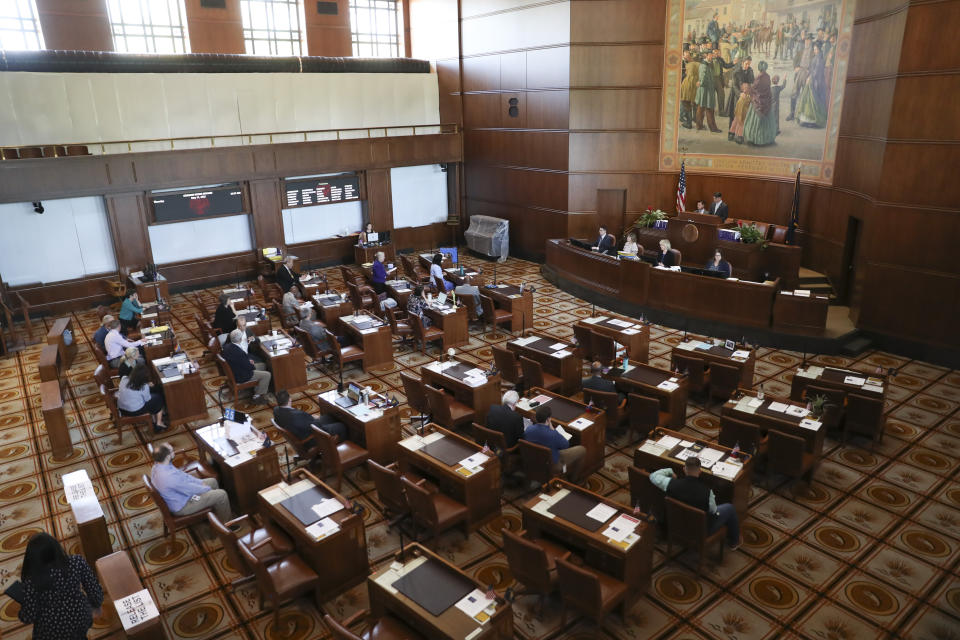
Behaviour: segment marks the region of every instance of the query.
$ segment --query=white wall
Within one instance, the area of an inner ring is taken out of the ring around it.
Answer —
[[[122,73],[117,74],[0,72],[0,146],[16,146],[178,138],[196,136],[232,136],[275,132],[439,124],[439,99],[437,77],[434,73],[322,73],[174,74]]]
[[[283,209],[282,214],[285,244],[294,244],[329,238],[345,232],[352,233],[359,231],[363,227],[362,212],[362,204],[360,200],[339,203],[289,209]]]
[[[436,164],[418,166],[398,167],[390,169],[391,181],[394,228],[422,226],[447,220],[448,211],[447,188],[447,174]]]
[[[16,203],[0,204],[0,275],[7,284],[13,286],[37,282],[50,283],[103,273],[116,272],[117,267],[105,205],[102,196],[41,201],[45,211],[42,215],[35,213],[32,203]]]
[[[253,250],[253,243],[248,214],[241,214],[200,220],[154,225],[148,228],[154,264],[163,264]]]

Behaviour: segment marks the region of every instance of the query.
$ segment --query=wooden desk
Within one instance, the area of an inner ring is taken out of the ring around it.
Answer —
[[[517,332],[533,328],[533,295],[527,288],[521,293],[519,286],[499,284],[499,285],[482,287],[480,293],[491,298],[497,308],[503,309],[513,312],[511,331]]]
[[[612,576],[625,583],[639,596],[650,588],[653,556],[654,528],[641,517],[634,516],[631,509],[612,500],[560,479],[554,479],[548,490],[535,496],[523,504],[521,508],[523,527],[531,537],[556,541],[583,556],[586,565],[605,574]],[[598,503],[607,504],[618,512],[593,531],[552,512],[557,502],[572,495],[578,506],[583,505],[583,514]],[[626,515],[639,521],[634,530],[637,537],[630,545],[615,542],[603,534],[608,525],[621,515]]]
[[[687,339],[675,346],[671,353],[671,367],[676,369],[676,361],[674,356],[678,355],[703,359],[709,364],[716,363],[734,367],[740,371],[740,386],[749,389],[753,387],[753,383],[756,358],[756,350],[737,343],[734,349],[729,349],[722,345],[710,344],[708,348],[704,348],[708,342],[718,342],[707,338],[701,338],[694,336],[687,336]],[[748,351],[749,355],[745,358],[732,356],[736,351]]]
[[[141,581],[127,552],[122,550],[98,559],[95,564],[99,580],[105,592],[105,605],[121,599],[141,591],[145,588]],[[157,616],[121,633],[132,640],[166,640],[167,636],[161,620],[161,616]]]
[[[330,331],[336,334],[340,333],[339,318],[353,313],[353,307],[351,302],[344,296],[335,292],[328,294],[321,294],[313,295],[311,299],[317,312],[317,316],[326,326]]]
[[[813,295],[807,296],[796,296],[792,292],[782,291],[775,296],[773,310],[773,329],[781,331],[813,335],[821,335],[825,332],[829,303],[828,296]]]
[[[596,316],[579,321],[578,325],[585,327],[592,331],[609,337],[625,346],[629,360],[647,363],[649,358],[649,326],[642,323],[635,323],[620,318],[605,316]]]
[[[319,575],[318,596],[324,600],[335,596],[362,582],[368,575],[369,569],[363,518],[349,510],[351,502],[339,494],[312,474],[301,469],[294,472],[293,484],[280,482],[257,492],[257,499],[260,513],[291,536],[298,555]],[[332,498],[340,502],[344,509],[327,516],[339,526],[339,530],[319,539],[307,531],[307,526],[281,504],[285,500],[306,491],[314,491],[318,504],[321,500]]]
[[[364,352],[362,367],[364,371],[391,364],[393,360],[392,333],[390,326],[376,317],[364,314],[340,317],[340,323],[344,330]],[[362,329],[356,326],[371,322],[371,326]]]
[[[271,382],[275,391],[286,390],[292,394],[307,387],[306,362],[302,348],[283,331],[275,334],[262,336],[249,347],[261,356],[272,375]]]
[[[460,346],[469,343],[468,316],[466,308],[463,304],[453,308],[449,301],[442,309],[431,305],[423,308],[424,312],[431,320],[434,327],[442,329],[444,333],[442,343],[444,352],[451,347]]]
[[[652,432],[648,439],[634,450],[634,465],[651,473],[660,469],[669,467],[679,476],[684,466],[684,461],[675,456],[686,448],[678,444],[662,451],[659,455],[645,451],[641,448],[648,443],[655,442],[666,435],[722,452],[721,462],[729,459],[732,449],[681,433],[662,428],[658,428]],[[708,468],[702,468],[700,477],[714,492],[718,504],[726,502],[732,503],[741,521],[746,515],[750,496],[754,457],[741,451],[739,457],[743,462],[742,467],[732,479],[716,475]]]
[[[47,344],[56,346],[60,355],[60,366],[65,370],[69,369],[73,361],[78,349],[75,335],[73,330],[71,317],[63,317],[55,320],[47,335]],[[64,337],[64,332],[70,332],[72,339],[70,345],[66,344]]]
[[[562,379],[561,394],[569,396],[580,390],[582,373],[581,360],[576,349],[573,345],[549,336],[534,333],[527,337],[508,341],[505,346],[519,356],[523,356],[540,363],[544,371]],[[565,350],[570,354],[558,358],[552,354]],[[551,349],[555,344],[564,344],[563,349]]]
[[[465,381],[465,373],[478,367],[476,364],[458,359],[456,361],[444,363],[442,371],[439,363],[435,361],[421,367],[421,377],[424,382],[452,393],[456,400],[474,409],[476,416],[474,421],[480,424],[485,424],[488,411],[490,406],[501,403],[501,394],[500,390],[501,378],[499,374],[487,377],[482,385],[473,386]]]
[[[460,286],[465,284],[480,287],[484,286],[485,279],[480,271],[464,268],[464,274],[460,276],[460,268],[454,267],[444,269],[444,275],[445,279],[451,281],[456,286]]]
[[[128,276],[130,282],[135,288],[141,303],[148,302],[154,302],[161,298],[166,300],[170,299],[168,285],[165,277],[158,273],[155,281],[145,281],[140,277]]]
[[[887,387],[885,377],[839,368],[810,365],[805,368],[800,366],[792,379],[790,396],[792,400],[798,401],[803,398],[803,393],[809,384],[821,387],[860,394],[864,396],[885,400]],[[864,381],[868,386],[853,382],[849,383],[844,381],[849,377]],[[876,381],[880,391],[870,389],[870,380]]]
[[[38,373],[41,381],[46,382],[56,382],[59,384],[60,377],[61,357],[60,351],[57,346],[48,344],[42,348],[38,362]]]
[[[72,455],[74,449],[71,441],[69,428],[64,410],[60,384],[56,380],[41,382],[39,386],[40,390],[42,411],[45,428],[51,445],[52,456],[56,460],[63,460]]]
[[[356,264],[361,265],[372,262],[378,252],[382,251],[385,255],[386,262],[395,262],[396,258],[395,249],[391,241],[390,243],[370,245],[366,246],[354,245],[354,256]]]
[[[640,363],[634,364],[631,360],[629,369],[625,372],[621,369],[611,369],[605,376],[615,381],[618,390],[626,394],[634,393],[659,399],[660,409],[668,414],[668,425],[678,428],[683,428],[686,420],[686,407],[688,395],[688,381],[686,376],[680,375],[649,365]],[[678,386],[674,389],[665,389],[659,385],[673,380]]]
[[[401,311],[405,311],[407,307],[407,302],[414,289],[410,282],[405,279],[401,279],[389,280],[385,283],[387,292],[390,297],[397,301],[398,305],[397,310]]]
[[[804,418],[815,420],[812,415],[807,412],[805,403],[791,400],[787,398],[775,397],[765,394],[762,404],[757,407],[749,407],[749,401],[756,399],[757,391],[740,390],[738,394],[741,398],[728,400],[722,407],[722,415],[755,425],[764,433],[771,429],[802,438],[805,442],[805,451],[814,455],[818,463],[822,454],[825,428],[818,420],[815,428],[807,428],[800,425]],[[804,414],[800,416],[771,410],[769,406],[775,402],[804,409]]]
[[[582,445],[586,450],[580,477],[584,478],[603,467],[605,451],[605,431],[606,415],[602,412],[591,412],[586,405],[538,387],[528,389],[527,396],[516,405],[516,411],[533,422],[536,409],[529,406],[530,399],[544,394],[552,399],[546,403],[551,409],[553,423],[561,425],[572,437],[570,441],[571,446]],[[581,417],[592,423],[581,429],[570,425]]]
[[[176,349],[176,338],[172,331],[155,331],[153,327],[141,327],[141,336],[143,353],[147,363],[149,363],[156,359],[169,357]]]
[[[411,543],[397,554],[393,563],[384,563],[381,569],[369,577],[367,582],[372,616],[378,618],[388,613],[399,619],[426,638],[434,640],[514,640],[513,621],[514,614],[510,603],[499,603],[491,618],[484,624],[480,624],[454,605],[435,616],[416,602],[392,586],[400,577],[414,570],[426,562],[431,562],[442,571],[448,572],[451,579],[465,585],[471,585],[485,593],[487,587],[420,544]]]
[[[270,317],[262,308],[255,305],[250,305],[246,309],[242,309],[235,312],[237,318],[243,318],[246,322],[246,332],[248,336],[260,336],[265,335],[271,331],[272,323]]]
[[[172,315],[168,306],[157,301],[142,303],[143,312],[141,315],[141,325],[147,326],[154,322],[158,325],[169,325],[172,321]]]
[[[281,476],[276,446],[267,448],[255,447],[251,454],[238,453],[231,456],[222,443],[223,439],[229,438],[237,442],[238,447],[243,444],[243,439],[251,437],[248,426],[226,420],[223,429],[218,422],[197,429],[193,432],[198,445],[199,452],[219,470],[220,487],[228,492],[231,504],[238,513],[254,513],[257,508],[256,492],[280,481]]]
[[[431,253],[424,253],[418,254],[420,265],[428,274],[433,263],[433,259],[437,252],[433,252]],[[444,253],[442,256],[441,268],[444,269],[452,268],[454,265],[450,256],[450,254]]]
[[[462,460],[482,451],[481,446],[435,424],[431,423],[425,427],[423,436],[413,436],[400,441],[397,450],[401,472],[415,472],[430,479],[443,494],[464,505],[468,511],[468,525],[471,531],[500,514],[501,472],[499,458],[491,451],[486,454],[490,458],[472,473],[460,464]],[[444,448],[436,453],[430,453],[432,446]]]
[[[109,533],[104,513],[85,469],[63,474],[62,481],[65,499],[70,506],[78,534],[83,555],[91,566],[100,558],[108,555],[113,552]]]
[[[194,362],[189,362],[184,353],[177,357],[154,359],[152,363],[155,377],[162,387],[169,420],[168,424],[172,426],[206,419],[208,415],[205,392],[198,365]],[[164,378],[159,367],[164,367],[175,363],[180,370],[179,379],[174,375],[169,378]]]
[[[318,399],[322,413],[336,418],[347,427],[349,439],[367,449],[371,459],[382,465],[387,465],[397,460],[397,444],[401,436],[401,424],[399,410],[396,406],[364,412],[345,409],[336,404],[338,395],[335,389],[318,395]]]

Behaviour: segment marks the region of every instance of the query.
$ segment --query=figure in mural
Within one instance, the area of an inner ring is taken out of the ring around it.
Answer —
[[[826,103],[825,65],[821,42],[812,43],[813,57],[807,76],[806,82],[799,96],[799,109],[797,117],[801,126],[821,128],[825,126],[827,118]]]
[[[747,144],[757,146],[764,146],[774,144],[777,134],[777,130],[772,107],[772,94],[770,77],[767,73],[768,66],[766,61],[761,61],[758,65],[759,74],[749,91],[750,95],[750,102],[743,128],[743,137]]]
[[[744,127],[751,100],[750,89],[751,85],[744,81],[741,85],[741,92],[733,111],[734,115],[728,133],[728,139],[740,144],[744,143]]]
[[[695,57],[691,54],[690,49],[686,49],[683,54],[685,74],[681,83],[681,100],[680,125],[687,129],[691,129],[696,115],[696,99],[697,87],[699,80],[699,66],[700,68],[699,55]]]
[[[734,109],[740,97],[740,88],[744,83],[751,87],[755,79],[754,72],[751,67],[752,63],[752,57],[748,56],[741,59],[737,69],[734,73],[732,88],[728,103],[727,110],[729,117],[729,126],[732,126],[734,117]]]
[[[703,121],[705,116],[710,131],[716,133],[722,131],[716,126],[715,115],[715,110],[717,106],[716,80],[711,62],[716,54],[716,50],[708,52],[703,62],[699,67],[699,79],[697,84],[696,99],[697,108],[696,117],[696,127],[698,131],[704,129]]]

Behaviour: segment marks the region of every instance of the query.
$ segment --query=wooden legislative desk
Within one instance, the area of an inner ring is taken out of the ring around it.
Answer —
[[[42,348],[38,361],[38,372],[40,380],[44,382],[56,382],[60,385],[61,354],[57,346],[48,344]]]
[[[718,346],[713,339],[698,336],[688,335],[685,340],[673,347],[671,354],[671,367],[676,369],[677,365],[674,356],[678,355],[706,360],[707,364],[715,363],[735,367],[740,373],[740,386],[747,389],[753,388],[753,384],[756,358],[756,350],[737,343],[734,350],[725,347],[722,340]],[[739,351],[748,351],[747,357],[733,357]]]
[[[423,312],[430,318],[433,325],[443,330],[442,346],[444,351],[451,347],[463,346],[469,342],[468,317],[466,307],[461,304],[453,308],[449,301],[442,309],[432,305],[423,307]]]
[[[807,385],[811,385],[850,393],[850,392],[885,401],[887,384],[885,377],[841,368],[810,365],[806,367],[799,367],[791,382],[791,390],[790,399],[797,401],[802,400]]]
[[[437,252],[432,253],[422,253],[418,255],[420,265],[428,274],[433,263],[433,259]],[[443,252],[442,257],[441,268],[445,270],[454,266],[450,254]]]
[[[575,346],[552,337],[533,333],[529,336],[506,342],[507,348],[515,353],[518,357],[523,356],[540,363],[544,371],[562,379],[560,393],[569,397],[580,390],[582,369],[580,357]],[[560,352],[566,352],[560,358],[553,354]],[[551,347],[563,344],[563,348],[554,349]]]
[[[418,599],[449,592],[468,593],[472,587],[484,593],[488,587],[420,544],[410,543],[397,553],[392,563],[385,562],[377,572],[369,576],[367,583],[372,617],[379,618],[389,613],[426,638],[433,640],[514,640],[513,622],[514,614],[510,603],[498,601],[492,616],[482,624],[469,616],[454,604],[435,615],[424,606],[393,585],[403,578],[414,587],[409,591],[420,594]],[[432,567],[423,567],[427,563],[431,563]]]
[[[533,327],[533,294],[527,289],[521,292],[519,286],[502,284],[484,286],[480,290],[481,295],[490,297],[498,308],[507,310],[512,312],[511,332],[519,332]]]
[[[56,346],[60,356],[60,367],[64,370],[70,369],[78,348],[70,316],[56,319],[47,334],[47,344]],[[68,331],[71,337],[70,344],[67,344],[64,334]]]
[[[398,279],[390,280],[388,279],[385,284],[387,290],[388,296],[394,299],[398,304],[397,311],[405,311],[407,307],[407,302],[414,289],[409,281],[405,279]]]
[[[649,358],[649,325],[626,320],[620,318],[601,315],[603,316],[595,316],[578,321],[578,325],[584,327],[593,332],[608,337],[625,346],[629,360],[647,363]]]
[[[41,406],[45,430],[50,441],[52,457],[56,460],[63,460],[71,456],[74,450],[71,440],[69,426],[64,409],[61,388],[58,380],[40,382],[39,388],[41,397]]]
[[[154,302],[161,298],[165,300],[169,300],[169,294],[168,285],[165,277],[158,273],[155,281],[144,281],[141,277],[130,275],[128,279],[135,289],[141,304],[145,302]]]
[[[626,394],[633,393],[658,399],[661,412],[668,414],[667,425],[682,429],[686,420],[686,407],[689,390],[687,377],[646,364],[631,362],[627,370],[620,368],[611,369],[603,376],[614,380],[619,391]],[[671,383],[676,383],[676,387],[671,389]]]
[[[172,320],[172,315],[168,306],[159,302],[155,301],[145,303],[141,302],[143,312],[141,315],[141,326],[145,326],[150,325],[152,321],[158,325],[169,325]]]
[[[448,362],[443,365],[441,373],[441,364],[435,361],[421,367],[420,372],[422,380],[426,383],[450,392],[456,400],[474,409],[476,415],[474,421],[482,425],[486,423],[486,416],[491,405],[500,404],[501,398],[500,390],[501,378],[499,374],[487,377],[485,382],[477,386],[473,386],[466,381],[466,372],[477,368],[476,364],[458,359],[455,363]]]
[[[280,481],[281,475],[278,458],[277,447],[264,448],[255,440],[256,436],[251,433],[249,424],[240,424],[227,420],[222,428],[218,422],[196,429],[193,433],[200,453],[219,471],[220,485],[229,495],[231,504],[238,513],[254,513],[257,509],[256,492]],[[234,454],[228,445],[227,440],[232,440],[240,451]],[[250,448],[249,452],[244,450]]]
[[[141,591],[145,588],[140,579],[127,551],[119,551],[98,559],[95,564],[100,583],[105,592],[104,606],[112,606],[114,602]],[[131,640],[166,640],[167,636],[162,620],[162,613],[131,628],[125,632],[119,631],[120,637],[125,637]]]
[[[772,327],[778,331],[815,335],[822,335],[826,327],[829,303],[829,297],[820,295],[798,296],[788,291],[780,291],[774,299]]]
[[[485,454],[489,458],[475,468],[467,468],[460,462],[483,451],[481,446],[431,422],[424,428],[422,436],[416,435],[400,441],[397,450],[401,473],[407,473],[413,471],[418,475],[426,477],[445,495],[464,505],[468,511],[468,528],[473,531],[500,513],[501,476],[500,461],[492,450]]]
[[[149,363],[156,359],[169,357],[177,349],[177,343],[175,334],[173,334],[172,329],[168,331],[158,331],[153,327],[147,326],[141,328],[142,349],[146,362]]]
[[[466,284],[480,287],[484,286],[484,278],[481,271],[465,268],[462,276],[460,273],[460,268],[456,267],[444,269],[444,275],[445,279],[451,281],[457,286]]]
[[[363,351],[362,367],[365,373],[375,368],[391,364],[393,361],[392,332],[389,325],[375,316],[363,314],[363,315],[340,316],[340,323],[344,330]],[[360,328],[358,327],[368,323],[370,327]]]
[[[92,566],[100,558],[113,553],[111,538],[103,511],[86,470],[81,468],[76,471],[63,474],[62,479],[65,500],[70,506],[83,554],[87,561]]]
[[[367,246],[354,245],[354,252],[355,264],[362,265],[373,261],[377,253],[382,251],[385,255],[386,262],[396,262],[396,257],[395,250],[391,241],[384,244],[365,245]]]
[[[235,312],[236,318],[244,318],[247,336],[260,336],[265,335],[271,331],[272,323],[269,316],[262,308],[255,306],[250,306]]]
[[[603,467],[606,441],[605,435],[606,417],[605,413],[592,411],[584,404],[538,387],[528,389],[526,396],[517,403],[515,410],[524,417],[534,421],[536,407],[530,407],[530,401],[537,396],[546,396],[551,399],[543,403],[550,407],[552,414],[551,419],[553,423],[561,425],[572,437],[569,441],[571,446],[582,445],[586,450],[581,471],[581,478],[585,478]],[[577,427],[570,424],[582,418],[587,424],[580,422]]]
[[[306,362],[302,348],[284,332],[278,332],[274,335],[268,335],[260,336],[256,342],[251,344],[250,348],[260,355],[272,375],[271,380],[274,390],[286,390],[292,394],[307,387],[306,368]]]
[[[691,442],[697,445],[722,452],[721,462],[727,460],[730,456],[732,449],[685,434],[658,427],[653,431],[645,442],[641,443],[634,451],[634,466],[652,473],[660,469],[670,467],[679,477],[684,466],[684,461],[675,456],[686,448],[679,443],[668,447],[659,447],[660,453],[644,450],[650,443],[654,443],[665,437],[677,438],[681,442]],[[717,504],[728,502],[733,505],[741,521],[746,516],[751,490],[751,484],[754,461],[754,456],[741,452],[738,457],[743,462],[742,466],[731,479],[714,474],[710,468],[703,468],[699,477],[714,491]]]
[[[401,424],[398,406],[380,409],[364,410],[357,407],[346,409],[336,404],[336,400],[339,396],[335,389],[319,394],[318,399],[322,413],[336,418],[347,427],[349,439],[368,450],[371,459],[382,465],[387,465],[397,460],[397,444],[401,436]]]
[[[351,502],[339,494],[312,474],[301,468],[292,473],[291,484],[281,481],[257,492],[258,511],[263,517],[274,523],[292,538],[297,554],[319,575],[318,599],[323,600],[333,597],[362,582],[368,576],[369,568],[363,518],[350,510]],[[340,528],[319,540],[307,530],[307,525],[284,506],[282,502],[299,495],[303,501],[313,500],[317,503],[332,498],[341,504],[342,508],[328,516]]]
[[[626,583],[635,596],[645,592],[650,587],[655,529],[640,516],[634,516],[631,509],[612,500],[560,479],[554,479],[546,491],[530,499],[521,507],[523,527],[532,538],[542,538],[557,542],[583,557],[585,565]],[[635,538],[619,544],[604,535],[604,531],[621,514],[638,520],[634,530]],[[587,517],[585,513],[601,502],[617,511],[602,523]]]
[[[762,401],[755,400],[758,392],[740,389],[738,393],[739,398],[728,400],[723,406],[721,415],[730,417],[757,426],[763,434],[772,429],[790,435],[802,438],[805,443],[805,451],[814,455],[818,463],[822,454],[824,438],[826,429],[821,422],[815,420],[806,410],[806,404],[786,398],[772,397],[766,393]],[[802,415],[771,410],[770,405],[778,403],[804,410]],[[815,421],[809,427],[805,426],[805,417]]]
[[[161,384],[169,419],[168,424],[172,427],[181,424],[206,419],[208,415],[203,381],[196,363],[189,361],[185,353],[171,358],[161,358],[152,360],[155,378]],[[170,366],[176,366],[180,373],[174,373]],[[163,370],[171,372],[170,377],[164,377]]]
[[[336,334],[340,332],[339,325],[339,317],[353,314],[353,308],[352,304],[347,297],[337,293],[332,293],[328,294],[314,294],[311,299],[317,312],[317,316],[327,327],[332,332]]]

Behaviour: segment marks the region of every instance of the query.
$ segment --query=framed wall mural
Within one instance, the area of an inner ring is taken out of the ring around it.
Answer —
[[[668,0],[660,158],[660,170],[678,170],[682,154],[687,171],[792,178],[800,168],[804,180],[831,184],[847,69],[855,0]]]

